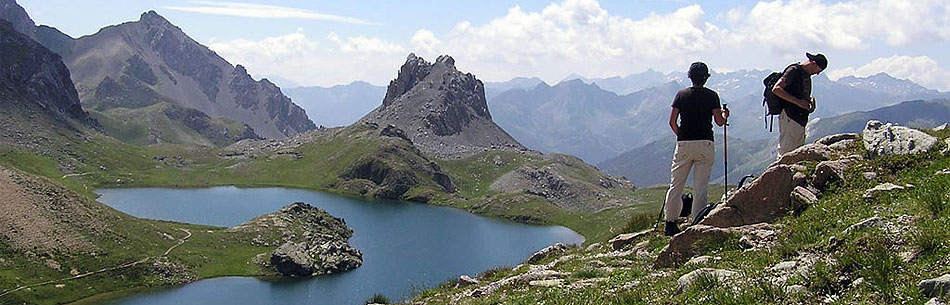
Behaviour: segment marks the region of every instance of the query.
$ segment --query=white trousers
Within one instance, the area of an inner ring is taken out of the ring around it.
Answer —
[[[792,151],[804,145],[805,141],[805,127],[801,125],[789,118],[784,109],[779,116],[780,125],[779,126],[779,138],[777,159],[780,159],[782,155]]]
[[[681,212],[683,205],[681,196],[691,169],[693,170],[694,181],[693,186],[694,191],[691,215],[694,219],[706,204],[708,183],[714,160],[715,151],[714,142],[709,140],[698,140],[694,141],[677,141],[671,168],[671,183],[665,199],[665,220],[670,221],[676,220]]]

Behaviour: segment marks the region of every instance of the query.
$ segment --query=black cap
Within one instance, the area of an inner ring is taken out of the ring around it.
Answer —
[[[708,67],[705,63],[701,62],[695,62],[691,64],[688,73],[688,77],[692,79],[696,77],[701,77],[705,78],[710,76]]]
[[[822,70],[826,69],[828,62],[825,56],[824,55],[819,53],[817,54],[806,53],[806,56],[810,61],[814,61]]]

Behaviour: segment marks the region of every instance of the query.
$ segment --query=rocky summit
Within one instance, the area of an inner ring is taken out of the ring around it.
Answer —
[[[269,138],[282,138],[317,128],[302,108],[296,105],[274,84],[266,80],[255,81],[241,65],[234,66],[208,48],[189,37],[179,28],[154,11],[141,14],[140,20],[106,27],[94,34],[76,39],[65,59],[84,105],[102,108],[138,108],[168,101],[187,108],[196,109],[212,117],[223,117],[249,125],[257,134]]]
[[[426,155],[442,158],[457,158],[477,152],[492,150],[525,151],[524,147],[493,122],[486,102],[484,84],[470,73],[463,73],[456,69],[454,59],[447,55],[439,56],[433,64],[414,54],[410,54],[399,71],[397,78],[391,81],[381,105],[361,119],[360,123],[374,124],[383,127],[392,126],[404,132],[407,138]]]
[[[281,208],[278,212],[263,215],[238,226],[228,229],[232,232],[254,233],[259,234],[251,242],[264,246],[277,246],[277,250],[259,255],[256,260],[261,266],[284,276],[307,276],[336,273],[354,269],[362,265],[362,253],[349,245],[347,241],[353,234],[352,229],[348,228],[343,219],[334,217],[325,211],[302,202],[297,202]]]

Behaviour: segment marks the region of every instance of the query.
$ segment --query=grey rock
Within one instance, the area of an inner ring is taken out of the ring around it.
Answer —
[[[734,277],[738,275],[737,272],[729,270],[708,268],[701,268],[681,276],[677,281],[677,290],[682,291],[688,289],[698,279],[702,276],[708,276],[720,282]]]
[[[461,275],[458,280],[458,286],[461,287],[473,285],[476,285],[480,283],[478,280],[471,277],[467,275]]]
[[[768,269],[771,271],[787,271],[796,268],[798,264],[796,261],[783,261]]]
[[[838,134],[830,135],[823,137],[815,141],[815,143],[829,146],[845,140],[855,140],[860,138],[860,135],[856,133],[844,133]]]
[[[881,218],[876,216],[868,218],[852,225],[845,229],[842,234],[846,235],[852,232],[863,230],[870,227],[879,225],[885,220]]]
[[[936,278],[924,280],[918,283],[918,287],[923,293],[925,295],[929,297],[936,297],[950,295],[950,274],[945,274],[941,276]]]
[[[946,305],[946,303],[937,298],[932,298],[928,300],[924,305]]]
[[[800,285],[790,285],[792,286],[788,286],[785,288],[785,292],[789,294],[798,294],[798,295],[802,294],[807,293],[808,290],[806,286]]]
[[[825,189],[829,183],[836,181],[840,181],[844,179],[845,172],[853,162],[849,159],[839,159],[841,160],[825,161],[820,162],[816,168],[812,184],[819,189]]]
[[[898,190],[902,190],[906,187],[897,185],[890,183],[882,183],[870,189],[866,190],[863,196],[865,198],[873,198],[876,194],[884,192],[888,192]]]
[[[879,175],[875,172],[865,172],[861,174],[866,180],[871,181],[877,178],[878,176]]]
[[[630,244],[638,239],[647,235],[652,231],[652,229],[648,229],[643,231],[632,233],[621,234],[611,239],[609,242],[614,250],[618,250],[622,249],[626,245]]]
[[[691,258],[686,264],[688,265],[695,264],[700,265],[705,264],[714,259],[713,258],[713,257],[706,255],[702,255],[704,256],[699,256]]]
[[[554,255],[558,255],[562,254],[567,250],[567,246],[561,243],[556,243],[539,251],[533,254],[527,261],[528,264],[536,263],[545,258]]]
[[[549,279],[545,280],[538,280],[530,281],[529,284],[530,286],[545,287],[555,287],[560,286],[564,283],[564,279]]]
[[[824,161],[829,159],[832,153],[828,146],[823,144],[806,144],[796,149],[781,156],[781,158],[774,164],[781,164],[790,165],[805,161]]]
[[[884,124],[879,121],[871,120],[867,124],[863,133],[863,141],[871,157],[876,157],[884,155],[905,154],[916,154],[924,152],[928,150],[937,142],[937,138],[917,130],[902,126],[898,126],[890,124]]]
[[[810,190],[806,188],[797,185],[790,195],[793,201],[794,201],[801,206],[805,206],[806,207],[817,203],[818,199],[816,195]]]
[[[828,146],[831,150],[835,151],[839,151],[843,150],[854,143],[858,141],[856,140],[844,140],[837,142]]]

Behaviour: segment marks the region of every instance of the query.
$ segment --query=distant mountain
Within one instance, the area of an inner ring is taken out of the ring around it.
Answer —
[[[485,82],[485,91],[486,99],[490,100],[503,92],[514,89],[525,89],[525,90],[533,88],[540,84],[545,83],[544,81],[536,77],[526,78],[528,77],[517,77],[505,82]]]
[[[862,132],[867,122],[872,119],[917,128],[933,128],[945,123],[950,123],[950,99],[937,99],[926,101],[921,100],[904,102],[899,104],[868,111],[854,112],[837,116],[820,119],[807,127],[808,139],[816,139],[826,135],[849,132]]]
[[[266,79],[273,83],[285,91],[290,88],[302,87],[301,85],[289,79],[282,77],[278,75],[263,75],[259,78]]]
[[[621,175],[628,178],[636,185],[643,187],[670,183],[670,170],[675,144],[675,138],[671,133],[661,139],[649,143],[598,164],[599,168],[612,175]],[[729,137],[729,184],[737,184],[743,175],[758,173],[775,159],[774,152],[777,143],[776,139],[767,139],[750,141]],[[725,171],[723,160],[723,139],[721,134],[716,134],[715,139],[716,155],[710,178],[711,182],[722,181]]]
[[[655,139],[657,128],[664,126],[665,119],[661,112],[668,112],[668,96],[673,95],[679,86],[674,84],[643,91],[633,95],[621,96],[578,80],[561,82],[553,87],[543,83],[530,90],[516,89],[508,91],[489,101],[489,107],[495,115],[496,122],[516,139],[530,148],[549,153],[555,152],[576,155],[589,162],[598,162]]]
[[[199,110],[211,117],[223,117],[249,125],[256,133],[269,138],[281,138],[317,128],[303,110],[282,94],[280,88],[266,80],[254,81],[242,65],[233,66],[208,48],[195,41],[154,11],[148,11],[138,20],[104,28],[95,34],[76,39],[66,59],[83,103],[89,105],[129,108],[145,107],[161,101],[168,101],[183,107]]]
[[[330,87],[303,87],[284,89],[285,94],[290,97],[307,112],[309,116],[316,124],[329,127],[350,125],[355,122],[378,106],[379,106],[386,93],[386,87],[373,85],[362,81],[356,81],[349,84]]]
[[[397,78],[391,81],[381,105],[361,119],[360,123],[377,125],[381,128],[396,127],[390,132],[401,133],[426,155],[441,158],[453,158],[476,152],[492,150],[524,151],[524,147],[494,123],[485,99],[483,83],[470,73],[462,73],[455,68],[453,58],[445,55],[438,57],[434,63],[430,63],[410,53],[405,63],[400,69]]]

